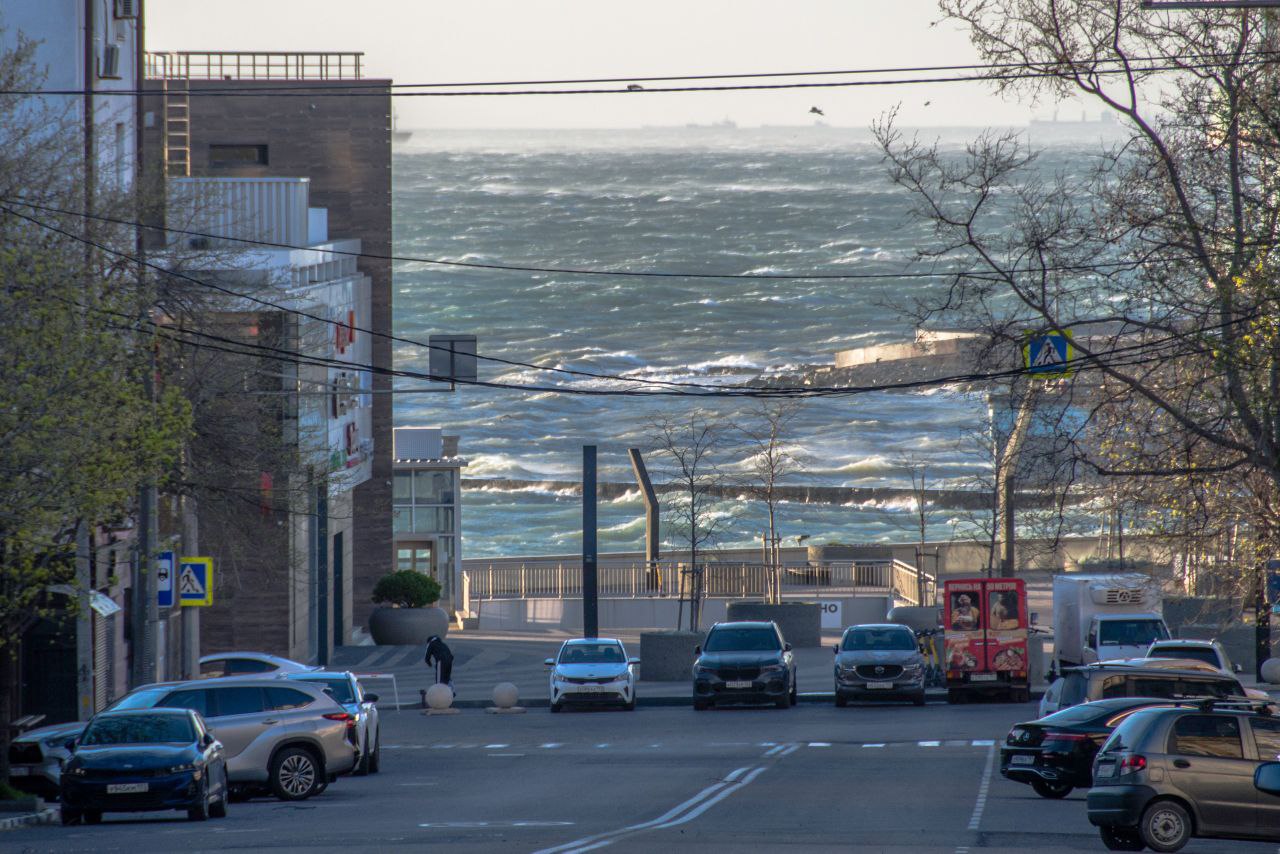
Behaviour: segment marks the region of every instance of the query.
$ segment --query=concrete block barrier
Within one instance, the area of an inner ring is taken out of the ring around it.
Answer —
[[[777,623],[786,641],[796,648],[822,646],[821,629],[821,608],[818,603],[786,602],[776,604],[748,601],[733,601],[728,604],[728,617],[730,621],[773,621]]]
[[[695,655],[694,649],[704,640],[701,632],[671,631],[642,632],[640,636],[640,681],[668,681],[691,680],[691,670]]]

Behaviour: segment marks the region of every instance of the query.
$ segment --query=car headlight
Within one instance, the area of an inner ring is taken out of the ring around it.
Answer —
[[[84,768],[77,766],[65,769],[64,773],[69,776],[74,777],[81,777],[86,776],[87,772]]]
[[[199,779],[199,769],[195,763],[186,763],[174,766],[168,769],[167,773],[172,774],[176,774],[190,772],[196,772],[196,779]]]
[[[784,666],[780,664],[767,664],[760,667],[760,673],[765,674],[779,673],[784,670]]]
[[[65,735],[59,736],[52,736],[41,739],[39,742],[42,747],[47,749],[64,748],[66,743],[70,739]]]
[[[716,671],[714,667],[705,665],[700,663],[695,663],[693,670],[694,676],[712,676],[716,674]]]

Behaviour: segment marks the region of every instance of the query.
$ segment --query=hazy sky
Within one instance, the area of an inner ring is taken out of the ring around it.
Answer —
[[[930,26],[937,17],[936,0],[731,0],[649,0],[628,4],[595,0],[467,0],[452,3],[412,0],[151,0],[147,7],[147,47],[152,50],[363,50],[371,75],[387,75],[400,83],[821,70],[964,63],[976,61],[965,35],[949,25]],[[401,98],[396,101],[401,124],[407,127],[629,127],[732,119],[742,125],[810,123],[809,107],[822,107],[831,125],[861,126],[900,101],[904,123],[920,125],[1024,124],[1031,115],[1050,115],[1054,107],[1004,101],[977,84],[953,84],[765,92],[485,98]],[[1078,117],[1080,107],[1063,107],[1063,116]]]

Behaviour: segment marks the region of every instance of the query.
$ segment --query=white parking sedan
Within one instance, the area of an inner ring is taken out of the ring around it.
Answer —
[[[550,669],[550,711],[559,712],[567,705],[619,705],[628,710],[634,710],[636,702],[635,686],[637,658],[628,658],[624,647],[619,640],[606,638],[569,639],[562,646],[557,657],[546,659],[545,663]]]

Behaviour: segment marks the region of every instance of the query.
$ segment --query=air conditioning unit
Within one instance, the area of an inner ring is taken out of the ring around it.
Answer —
[[[115,0],[115,17],[121,19],[132,19],[137,17],[138,0]]]
[[[99,77],[103,79],[119,79],[120,51],[119,46],[114,44],[105,45],[101,56]]]

